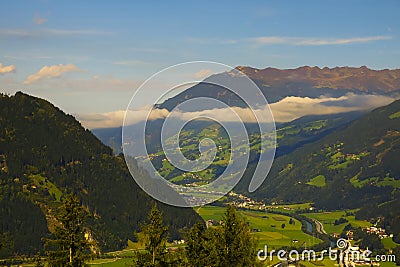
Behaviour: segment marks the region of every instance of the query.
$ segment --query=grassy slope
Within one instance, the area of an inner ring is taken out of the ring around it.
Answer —
[[[294,219],[295,224],[290,225],[289,223],[290,217],[276,214],[257,211],[239,211],[237,212],[249,222],[251,228],[259,229],[262,232],[255,232],[256,237],[259,239],[259,247],[262,248],[266,245],[271,249],[276,249],[281,247],[290,245],[301,246],[307,245],[308,246],[319,243],[320,240],[302,232],[301,227],[301,222]],[[224,207],[206,206],[197,209],[197,211],[201,217],[205,220],[213,219],[215,222],[221,220],[225,211]],[[285,223],[285,227],[283,230],[280,226]],[[296,243],[291,243],[295,239],[299,241]]]
[[[399,145],[400,139],[399,118],[393,115],[400,111],[400,100],[387,106],[379,108],[356,120],[348,126],[338,130],[311,144],[304,146],[289,154],[276,159],[267,178],[264,183],[252,196],[261,200],[291,202],[302,202],[313,201],[317,207],[332,210],[348,208],[348,209],[359,208],[371,203],[378,204],[392,199],[397,195],[390,192],[398,189],[398,179],[400,172],[397,162],[399,158]],[[325,186],[321,187],[314,186],[322,181],[320,174],[325,177]],[[288,170],[287,166],[292,166]]]
[[[315,213],[311,213],[303,214],[306,216],[317,220],[321,222],[324,226],[325,231],[329,234],[332,233],[341,233],[346,225],[350,223],[354,226],[357,227],[366,227],[371,225],[371,223],[367,221],[361,220],[357,220],[356,221],[355,216],[346,216],[346,212],[344,211],[335,211],[331,212]],[[342,217],[348,220],[348,223],[344,223],[339,225],[334,225],[334,221],[338,219]]]
[[[326,186],[325,176],[323,175],[319,175],[313,178],[308,182],[307,183],[308,185],[312,185],[318,187],[322,187]]]

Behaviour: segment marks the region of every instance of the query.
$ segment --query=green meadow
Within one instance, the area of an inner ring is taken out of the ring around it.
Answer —
[[[307,184],[319,187],[324,187],[326,185],[325,176],[323,175],[319,175],[313,178],[308,182],[307,183]]]
[[[333,233],[341,233],[346,225],[350,223],[351,224],[356,227],[367,227],[371,225],[371,223],[367,221],[361,220],[356,220],[354,215],[352,215],[346,216],[346,211],[331,211],[333,212],[328,212],[310,213],[302,214],[307,217],[318,220],[319,221],[323,224],[325,230],[328,234]],[[338,225],[334,225],[335,221],[341,218],[343,218],[342,217],[349,221]],[[354,211],[350,211],[348,212],[352,212]]]
[[[88,263],[87,265],[90,266],[100,266],[115,267],[130,266],[133,262],[132,258],[118,258],[118,257],[114,259],[97,259]]]
[[[301,229],[301,222],[293,218],[292,217],[293,224],[289,223],[291,217],[288,216],[260,211],[247,211],[237,210],[238,214],[244,218],[249,224],[255,235],[258,240],[259,248],[264,248],[264,245],[268,245],[268,249],[277,249],[283,246],[294,246],[299,247],[310,246],[321,242],[321,240],[304,233]],[[224,207],[206,206],[196,210],[204,220],[213,220],[217,222],[222,219],[225,209]]]
[[[263,249],[266,244],[268,247],[268,251],[280,249],[283,246],[308,247],[322,241],[302,232],[301,227],[301,222],[289,216],[262,211],[250,210],[238,210],[237,213],[245,219],[249,224],[259,243],[259,249]],[[335,211],[331,212],[307,213],[302,215],[321,221],[327,233],[339,233],[343,230],[344,226],[350,223],[355,226],[365,227],[370,226],[370,222],[355,219],[353,215],[346,216],[346,211]],[[107,253],[110,258],[93,260],[87,263],[87,266],[96,266],[117,267],[128,266],[132,263],[133,251],[139,248],[137,243],[128,241],[128,246],[125,250]],[[217,223],[223,218],[226,207],[204,206],[205,207],[195,208],[196,211],[205,221],[212,220]],[[277,205],[269,206],[266,208],[289,213],[300,209],[302,210],[310,208],[310,203],[300,203],[302,204],[282,205]],[[337,266],[336,262],[326,258],[322,261],[301,261],[301,264],[306,267],[324,266],[329,267]],[[382,240],[386,248],[392,248],[396,246],[390,237]],[[263,262],[264,266],[271,266],[279,262],[276,256],[271,262],[269,258]],[[342,217],[346,218],[349,222],[334,226],[334,221]],[[394,267],[396,264],[389,262],[382,262],[379,266],[388,267]],[[292,218],[292,224],[288,223]],[[22,266],[34,266],[26,264]],[[350,214],[355,211],[351,209]],[[281,227],[284,223],[284,228]],[[172,244],[167,245],[172,247]]]
[[[268,205],[267,204],[266,209],[276,212],[289,213],[287,214],[293,213],[297,211],[307,210],[311,208],[312,207],[312,203],[301,203],[297,204],[279,205]]]

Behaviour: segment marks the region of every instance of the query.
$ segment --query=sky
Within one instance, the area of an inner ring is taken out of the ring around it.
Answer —
[[[234,66],[293,68],[305,65],[322,67],[349,66],[357,67],[365,65],[373,69],[400,69],[400,18],[400,1],[204,1],[112,1],[0,1],[0,92],[11,94],[20,91],[47,99],[66,112],[80,117],[98,114],[109,114],[125,109],[135,90],[151,75],[169,66],[188,61],[212,61]]]

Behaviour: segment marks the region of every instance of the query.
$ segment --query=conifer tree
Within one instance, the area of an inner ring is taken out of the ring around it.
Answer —
[[[136,258],[134,261],[135,266],[162,266],[165,262],[166,247],[167,237],[167,233],[168,227],[163,224],[162,212],[157,208],[156,203],[150,211],[148,215],[148,224],[142,224],[141,227],[142,232],[136,234],[138,241],[143,244],[146,251],[146,253],[136,253]]]
[[[257,253],[256,249],[257,243],[255,239],[251,234],[249,226],[244,219],[239,216],[233,206],[228,206],[225,213],[220,226],[210,227],[205,230],[203,224],[197,224],[189,230],[187,237],[187,241],[186,252],[188,259],[189,266],[257,266],[258,263],[256,257]]]
[[[222,257],[221,260],[222,266],[254,266],[256,263],[256,245],[257,243],[254,237],[251,235],[250,228],[247,224],[244,219],[238,216],[234,207],[230,205],[227,208],[222,221],[223,224],[221,228],[222,236],[221,240],[223,249]]]
[[[209,253],[206,244],[207,238],[206,240],[205,233],[206,229],[202,222],[198,222],[187,232],[186,237],[186,254],[189,265],[194,267],[199,266],[207,266],[207,260]]]
[[[65,197],[62,204],[59,208],[56,216],[57,222],[54,233],[55,239],[46,239],[46,252],[48,264],[49,267],[59,267],[63,266],[76,267],[81,267],[88,256],[89,252],[89,242],[85,237],[84,225],[87,215],[85,211],[80,204],[78,198],[72,194],[70,194]]]

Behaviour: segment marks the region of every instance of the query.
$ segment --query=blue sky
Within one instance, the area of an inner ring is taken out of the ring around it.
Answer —
[[[400,49],[399,28],[400,1],[394,1],[164,1],[144,1],[140,3],[133,1],[1,1],[0,6],[0,82],[2,92],[12,93],[19,90],[48,99],[69,113],[77,114],[102,113],[125,109],[134,90],[152,74],[168,66],[186,61],[207,60],[219,62],[233,66],[242,65],[257,67],[295,68],[304,65],[325,67],[365,65],[373,69],[400,68]]]

